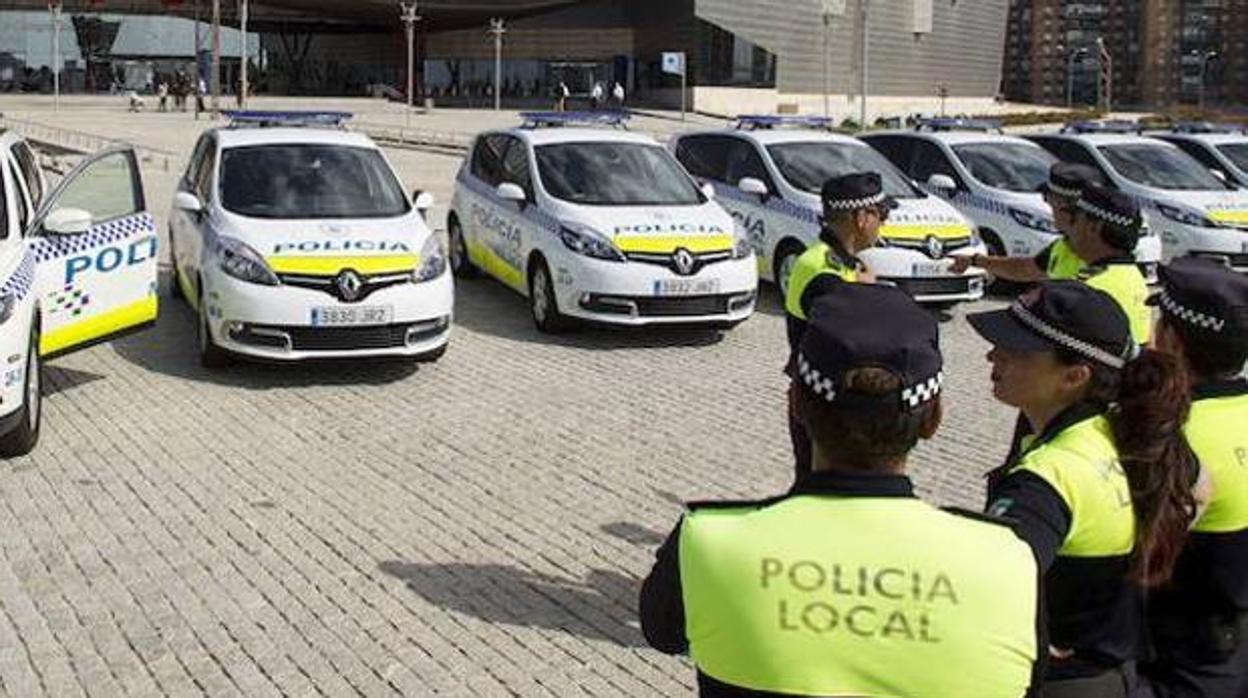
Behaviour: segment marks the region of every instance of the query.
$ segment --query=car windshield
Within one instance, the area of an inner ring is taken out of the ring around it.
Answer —
[[[699,205],[705,200],[698,188],[671,155],[657,145],[615,142],[579,142],[544,145],[536,148],[537,167],[542,184],[551,196],[572,203],[586,205]]]
[[[1237,167],[1241,170],[1248,172],[1248,142],[1240,143],[1225,144],[1217,146],[1218,150],[1232,162]]]
[[[1227,186],[1196,160],[1174,146],[1144,143],[1099,146],[1099,150],[1119,174],[1136,183],[1155,188],[1170,190],[1225,190]]]
[[[875,172],[880,173],[884,192],[896,198],[915,198],[923,196],[889,161],[869,146],[850,143],[839,143],[814,141],[768,145],[767,150],[783,177],[794,188],[810,193],[818,194],[826,181],[834,177],[857,172]]]
[[[243,216],[272,219],[371,218],[393,217],[408,213],[409,206],[399,183],[379,152],[371,148],[318,144],[283,144],[229,148],[223,151],[220,177],[222,203],[227,210]]]
[[[971,143],[953,146],[953,150],[975,179],[987,186],[1014,192],[1035,192],[1047,181],[1051,166],[1057,161],[1055,157],[1039,146],[1019,143]]]

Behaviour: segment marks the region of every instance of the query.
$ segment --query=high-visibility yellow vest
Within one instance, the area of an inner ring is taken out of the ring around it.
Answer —
[[[1134,263],[1124,262],[1104,265],[1091,265],[1080,271],[1078,278],[1090,286],[1109,294],[1122,308],[1129,319],[1131,335],[1137,344],[1147,344],[1151,338],[1152,315],[1146,303],[1149,293],[1144,277]]]
[[[846,282],[855,282],[859,278],[855,268],[839,259],[830,246],[824,242],[819,242],[806,250],[798,259],[789,278],[785,302],[785,310],[789,315],[803,321],[807,319],[802,304],[802,297],[811,282],[823,275],[832,274]]]
[[[1192,530],[1199,533],[1232,533],[1248,531],[1248,420],[1248,393],[1224,397],[1200,399],[1193,402],[1185,433],[1203,468],[1212,481],[1214,496]]]
[[[1086,266],[1086,262],[1076,255],[1064,237],[1049,247],[1046,275],[1052,280],[1072,280],[1077,278],[1080,271]]]
[[[679,540],[680,573],[690,653],[701,672],[717,681],[752,690],[809,695],[1018,697],[1028,690],[1037,653],[1038,568],[1030,549],[1005,526],[946,513],[914,498],[795,495],[769,505],[696,509],[685,517]]]

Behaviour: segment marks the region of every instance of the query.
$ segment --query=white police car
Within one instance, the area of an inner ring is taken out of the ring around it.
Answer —
[[[425,193],[410,200],[380,149],[367,136],[341,128],[349,114],[329,112],[234,112],[230,125],[205,132],[196,146],[174,200],[169,224],[175,278],[174,293],[182,295],[197,312],[197,338],[201,361],[207,366],[221,366],[232,354],[271,360],[383,356],[435,360],[445,351],[449,338],[454,291],[442,243],[424,222],[423,213],[433,202]]]
[[[1027,139],[1002,134],[996,122],[958,119],[922,120],[914,130],[868,134],[863,138],[928,190],[945,198],[975,223],[991,253],[998,256],[1034,256],[1060,238],[1050,209],[1039,189],[1047,181],[1050,167],[1060,159]],[[1145,233],[1135,251],[1136,260],[1147,268],[1154,267],[1161,255],[1160,242],[1156,236]]]
[[[1149,135],[1173,144],[1200,162],[1221,178],[1242,188],[1248,188],[1248,129],[1241,126],[1200,123],[1183,123],[1170,132],[1150,133]]]
[[[16,133],[0,131],[0,399],[0,457],[27,454],[38,442],[41,419],[41,361],[147,325],[157,316],[157,239],[154,221],[147,212],[138,164],[133,150],[125,147],[110,148],[84,160],[50,192],[32,149]]]
[[[587,124],[621,126],[627,113],[529,113],[523,127],[480,133],[458,175],[448,223],[451,264],[460,276],[480,269],[527,297],[538,330],[552,332],[565,328],[571,319],[618,324],[704,323],[727,328],[747,319],[755,307],[757,279],[752,247],[744,236],[735,236],[733,220],[653,138],[621,129],[585,128]]]
[[[983,294],[983,275],[978,269],[959,276],[948,273],[949,253],[969,254],[986,252],[968,221],[949,204],[920,190],[888,161],[857,138],[830,133],[828,119],[808,117],[741,116],[734,128],[684,133],[673,137],[671,145],[676,157],[695,177],[712,185],[721,204],[732,214],[755,248],[761,278],[778,283],[782,293],[795,261],[820,236],[822,210],[819,192],[828,178],[859,171],[879,172],[885,191],[900,203],[882,228],[880,246],[861,253],[864,263],[878,278],[890,281],[910,293],[919,302],[945,304],[979,299]]]
[[[1214,258],[1241,272],[1248,273],[1248,193],[1219,178],[1203,165],[1172,144],[1139,134],[1136,124],[1118,122],[1082,123],[1070,124],[1059,134],[1034,134],[1027,137],[1062,159],[1095,167],[1117,188],[1137,198],[1151,230],[1160,235],[1164,261],[1184,256]]]

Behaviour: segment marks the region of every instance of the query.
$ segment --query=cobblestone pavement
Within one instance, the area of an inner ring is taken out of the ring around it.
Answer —
[[[56,360],[48,368],[43,441],[33,456],[0,464],[0,694],[12,696],[223,695],[686,695],[694,688],[689,665],[645,648],[635,620],[636,591],[657,545],[678,518],[682,499],[762,497],[783,490],[791,476],[784,413],[783,324],[776,297],[769,290],[756,317],[728,334],[677,329],[652,332],[581,331],[555,340],[535,333],[522,299],[493,281],[475,280],[459,285],[455,336],[443,361],[418,368],[394,362],[347,362],[288,367],[243,365],[210,374],[194,358],[192,313],[166,297],[155,329]],[[941,504],[981,505],[983,472],[1004,454],[1013,416],[988,398],[986,351],[958,313],[943,325],[949,379],[945,431],[920,449],[912,469],[922,492]],[[445,177],[455,162],[442,156],[403,154],[405,180],[420,184],[422,172]],[[152,197],[154,211],[162,213],[169,199]]]

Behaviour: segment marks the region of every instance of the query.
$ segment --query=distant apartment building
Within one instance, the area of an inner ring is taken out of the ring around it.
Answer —
[[[1114,104],[1160,106],[1198,103],[1203,82],[1205,99],[1210,104],[1244,103],[1248,96],[1248,0],[1010,0],[1003,73],[1003,91],[1008,99],[1055,105],[1071,102],[1077,105],[1096,104],[1099,97],[1111,97]]]

